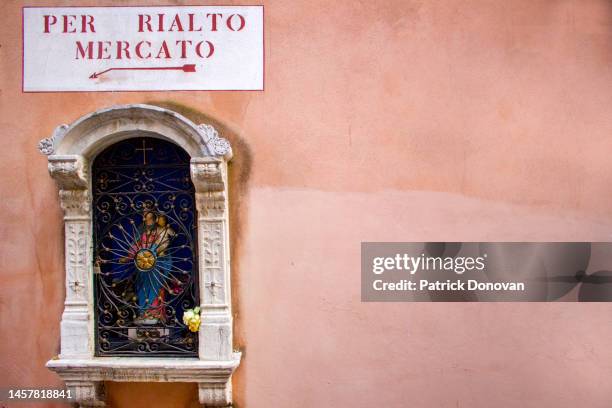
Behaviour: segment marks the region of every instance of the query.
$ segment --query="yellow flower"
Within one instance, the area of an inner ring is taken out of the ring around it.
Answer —
[[[201,320],[199,312],[200,312],[200,307],[195,307],[197,308],[185,310],[183,316],[183,323],[188,326],[189,330],[193,332],[197,332],[200,326]]]

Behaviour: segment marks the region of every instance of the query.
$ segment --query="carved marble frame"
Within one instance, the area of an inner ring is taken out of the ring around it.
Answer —
[[[158,107],[140,104],[132,104],[102,109],[82,117],[70,125],[59,125],[52,136],[39,142],[39,150],[48,157],[49,174],[58,182],[60,205],[64,212],[65,236],[65,274],[66,296],[61,322],[61,354],[48,362],[47,367],[57,373],[73,391],[80,407],[104,406],[104,381],[150,381],[197,382],[199,391],[199,400],[203,407],[231,406],[231,376],[240,363],[241,353],[233,351],[227,196],[227,163],[232,157],[231,145],[211,126],[205,124],[197,125],[178,113]],[[199,334],[198,358],[166,358],[96,357],[94,336],[93,253],[90,167],[96,155],[113,143],[135,136],[149,136],[171,141],[185,149],[191,156],[191,175],[196,191],[199,261],[200,300],[202,321]]]

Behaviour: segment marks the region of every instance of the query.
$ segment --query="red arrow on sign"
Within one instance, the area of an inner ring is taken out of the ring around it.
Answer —
[[[184,72],[196,72],[196,64],[186,64],[182,66],[168,67],[120,67],[110,68],[103,71],[98,72],[94,72],[89,78],[91,79],[95,79],[106,73],[110,71],[117,70],[180,70]]]

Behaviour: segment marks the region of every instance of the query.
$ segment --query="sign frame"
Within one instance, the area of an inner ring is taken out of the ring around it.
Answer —
[[[108,6],[100,5],[67,5],[59,6],[25,5],[21,7],[21,18],[22,22],[21,31],[21,93],[88,93],[93,92],[97,93],[106,92],[141,92],[145,93],[156,92],[234,92],[238,91],[243,92],[260,92],[265,91],[266,75],[266,58],[265,35],[266,28],[265,21],[265,6],[261,4],[184,4],[180,5],[164,4],[158,5],[126,5],[116,6],[112,5]],[[175,89],[171,88],[163,89],[110,89],[88,90],[26,90],[25,85],[25,50],[26,46],[25,41],[25,9],[49,9],[53,8],[62,9],[123,8],[162,8],[164,7],[171,7],[177,9],[183,9],[191,7],[261,7],[261,13],[262,23],[261,38],[262,63],[261,72],[261,89]]]

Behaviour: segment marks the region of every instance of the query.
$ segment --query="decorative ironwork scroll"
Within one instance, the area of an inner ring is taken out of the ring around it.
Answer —
[[[113,145],[97,156],[93,164],[92,175],[94,225],[94,281],[96,320],[96,354],[100,356],[198,356],[198,336],[187,328],[182,321],[183,311],[198,306],[196,217],[194,188],[190,176],[190,157],[183,149],[169,142],[152,138],[132,138]]]

